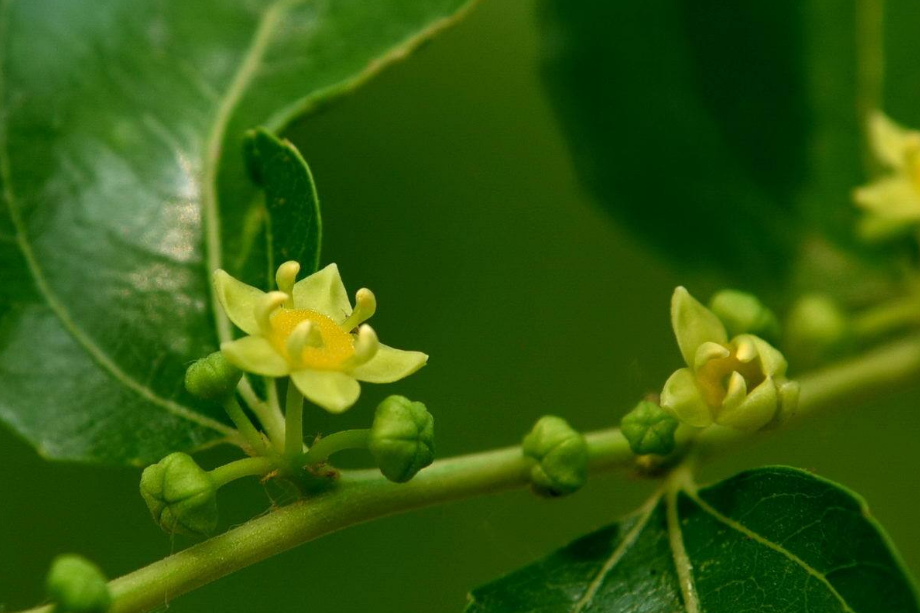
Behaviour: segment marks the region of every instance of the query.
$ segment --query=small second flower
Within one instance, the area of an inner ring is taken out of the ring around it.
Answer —
[[[691,426],[702,428],[714,423],[739,430],[754,431],[764,427],[775,419],[783,419],[794,411],[798,398],[799,384],[786,378],[787,362],[782,354],[765,340],[752,334],[742,333],[729,340],[725,326],[715,314],[693,298],[685,288],[678,286],[673,295],[671,309],[672,323],[678,344],[687,366],[674,372],[665,384],[661,394],[661,406],[679,420]]]

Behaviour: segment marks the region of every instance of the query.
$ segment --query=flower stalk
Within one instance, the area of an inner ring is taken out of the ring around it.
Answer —
[[[285,457],[291,459],[296,458],[303,452],[303,395],[294,384],[289,382],[287,389],[285,407]]]
[[[264,476],[271,472],[275,469],[275,464],[270,459],[262,457],[253,457],[237,460],[216,468],[208,472],[216,488],[218,488],[238,479],[251,476]]]
[[[370,429],[353,429],[336,432],[320,439],[312,445],[308,451],[300,454],[296,460],[297,465],[310,466],[325,462],[331,455],[340,451],[351,449],[362,449],[367,448]]]
[[[254,452],[260,455],[269,455],[273,452],[243,410],[236,398],[232,396],[227,396],[223,401],[223,405],[225,410],[232,421]]]

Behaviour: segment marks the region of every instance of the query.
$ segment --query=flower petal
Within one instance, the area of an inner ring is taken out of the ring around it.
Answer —
[[[353,405],[357,400],[360,394],[360,385],[355,378],[339,371],[306,370],[294,371],[290,376],[291,380],[305,397],[312,402],[332,413],[342,413]]]
[[[797,381],[787,381],[779,387],[780,412],[779,417],[780,423],[784,423],[794,416],[797,408],[800,392],[800,387]]]
[[[671,305],[671,316],[673,329],[681,352],[687,365],[692,367],[697,350],[703,343],[710,342],[722,344],[727,343],[727,334],[723,324],[713,313],[691,296],[684,287],[677,287],[673,293]]]
[[[711,342],[704,342],[697,349],[693,365],[694,371],[698,370],[705,364],[711,360],[723,358],[730,356],[730,351],[723,345]]]
[[[415,351],[404,351],[381,344],[373,358],[361,365],[354,368],[351,374],[358,380],[375,383],[390,383],[406,377],[417,371],[427,363],[428,355]]]
[[[293,287],[294,308],[313,310],[329,317],[337,323],[341,323],[352,313],[352,308],[338,270],[337,265],[333,263],[298,282]]]
[[[259,328],[254,315],[255,306],[264,294],[261,290],[241,282],[222,270],[216,270],[213,275],[212,279],[218,299],[229,319],[238,327],[248,334],[254,335],[259,333]]]
[[[695,376],[689,368],[683,368],[674,372],[666,382],[661,394],[661,406],[681,421],[695,427],[706,427],[712,423],[711,411],[701,395],[695,381]]]
[[[248,336],[235,341],[230,341],[221,344],[221,351],[230,363],[244,371],[265,376],[278,377],[287,375],[289,371],[288,363],[265,338],[256,336]]]
[[[920,218],[920,192],[911,180],[906,176],[899,174],[885,177],[854,190],[853,197],[856,204],[864,209],[887,219],[901,221],[914,221]]]
[[[734,407],[726,405],[718,412],[715,420],[718,424],[739,430],[752,432],[761,429],[775,417],[778,409],[778,395],[776,385],[771,378],[768,378],[748,394],[744,401]]]
[[[744,346],[751,346],[756,350],[756,354],[760,359],[762,372],[769,377],[783,377],[786,373],[788,364],[783,354],[769,343],[759,337],[752,335],[739,335],[732,340],[732,343],[739,347]]]
[[[891,168],[898,169],[904,168],[908,152],[920,146],[920,133],[907,129],[893,121],[883,113],[879,111],[873,111],[869,117],[869,126],[870,142],[873,152],[880,162]]]

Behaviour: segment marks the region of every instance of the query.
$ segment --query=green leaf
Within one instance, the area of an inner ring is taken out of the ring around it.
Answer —
[[[264,205],[268,284],[272,284],[276,269],[281,263],[291,260],[299,262],[307,275],[318,270],[321,238],[321,229],[319,199],[310,169],[297,150],[290,142],[280,140],[262,128],[248,134],[244,143],[245,159],[252,180],[265,190]]]
[[[717,271],[745,287],[778,284],[806,248],[814,261],[816,244],[832,243],[837,249],[857,250],[854,232],[858,214],[850,198],[851,189],[865,180],[860,113],[883,103],[872,67],[881,51],[873,20],[864,14],[875,12],[875,2],[804,0],[723,3],[715,0],[623,3],[603,1],[544,0],[544,59],[548,89],[573,150],[578,171],[603,207],[683,269]],[[898,92],[886,86],[886,99],[917,111],[910,95],[917,88],[913,72],[917,46],[907,29],[887,19],[884,31],[903,32],[899,47],[885,45],[885,71],[907,87]],[[885,10],[914,25],[920,18],[920,9],[911,0],[890,0]]]
[[[915,589],[883,530],[870,515],[863,500],[840,486],[795,468],[771,467],[748,471],[699,492],[689,488],[654,498],[634,516],[589,534],[544,559],[472,592],[467,613],[529,612],[534,613],[641,612],[736,613],[740,611],[771,611],[786,613],[876,613],[883,602],[886,613],[914,613],[920,610]]]
[[[181,386],[185,366],[232,336],[232,327],[211,299],[209,276],[219,266],[255,285],[267,287],[268,253],[289,250],[302,256],[307,271],[317,263],[319,221],[314,210],[309,221],[299,216],[316,199],[307,176],[297,183],[296,206],[279,206],[274,196],[295,197],[270,188],[266,206],[244,168],[242,145],[246,131],[259,125],[278,133],[290,122],[349,91],[453,21],[466,0],[403,0],[399,2],[264,0],[101,0],[90,7],[77,0],[33,0],[0,3],[0,178],[3,199],[0,220],[0,417],[47,457],[92,462],[145,464],[175,450],[191,449],[220,439],[231,433],[218,408],[194,401]],[[272,247],[266,243],[266,212],[271,213]]]

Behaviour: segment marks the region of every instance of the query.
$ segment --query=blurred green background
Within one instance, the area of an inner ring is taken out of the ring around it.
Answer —
[[[365,386],[361,403],[334,422],[314,410],[305,417],[308,430],[364,426],[378,400],[392,391],[425,401],[436,417],[439,457],[515,443],[540,415],[557,412],[584,430],[611,426],[641,395],[656,389],[680,360],[667,323],[671,289],[687,280],[615,223],[583,186],[575,170],[569,144],[546,91],[539,7],[532,1],[484,2],[468,19],[339,104],[296,127],[292,136],[313,168],[322,200],[325,229],[323,261],[339,263],[348,287],[371,286],[381,304],[375,327],[387,343],[430,353],[430,365],[413,378],[388,387]],[[170,611],[371,611],[413,613],[462,610],[467,591],[633,509],[651,487],[621,475],[597,479],[572,498],[546,501],[520,491],[389,518],[334,534],[240,572],[169,604]],[[45,463],[5,429],[0,432],[0,609],[17,610],[43,598],[42,579],[52,556],[63,551],[77,551],[99,562],[109,575],[121,575],[189,543],[164,536],[149,518],[136,490],[139,472]],[[709,466],[701,477],[710,481],[747,467],[775,462],[808,468],[863,493],[915,574],[920,573],[920,525],[917,521],[920,417],[912,390],[835,414]],[[220,492],[224,528],[268,509],[270,496],[256,483],[238,483]],[[718,277],[690,287],[703,297],[717,287]],[[230,456],[216,449],[201,458],[209,467]],[[367,459],[357,452],[346,460],[359,467]]]

